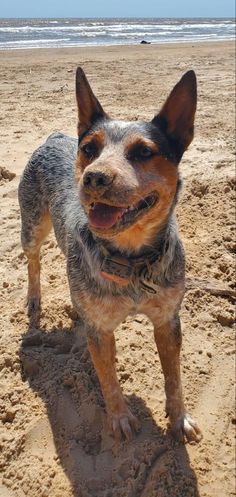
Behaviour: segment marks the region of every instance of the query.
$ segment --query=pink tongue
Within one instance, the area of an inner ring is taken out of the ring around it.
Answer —
[[[94,208],[89,210],[89,220],[92,225],[93,226],[97,228],[109,228],[113,226],[117,221],[119,217],[123,214],[124,210],[124,209],[117,207],[115,207],[108,205],[98,203],[97,205],[96,203]]]

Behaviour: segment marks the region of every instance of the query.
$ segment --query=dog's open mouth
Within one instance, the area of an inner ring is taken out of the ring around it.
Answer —
[[[116,227],[121,229],[128,225],[133,223],[138,218],[146,212],[155,205],[158,199],[158,194],[155,192],[150,194],[146,197],[133,206],[123,207],[118,207],[110,205],[103,203],[91,203],[88,214],[90,225],[96,229],[108,229]]]

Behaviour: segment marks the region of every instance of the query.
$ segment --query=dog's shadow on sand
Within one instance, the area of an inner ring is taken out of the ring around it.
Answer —
[[[27,332],[23,338],[20,353],[23,379],[29,382],[31,389],[41,397],[46,406],[58,458],[71,484],[75,497],[199,497],[196,475],[190,466],[188,454],[185,446],[177,443],[157,425],[143,400],[134,394],[126,398],[133,412],[137,415],[142,425],[140,432],[135,436],[132,442],[115,443],[108,430],[103,400],[96,374],[90,359],[82,324],[77,320],[70,329],[57,327],[47,331],[37,323],[30,324]]]

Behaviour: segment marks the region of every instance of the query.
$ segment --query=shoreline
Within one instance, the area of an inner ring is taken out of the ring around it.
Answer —
[[[172,48],[177,46],[184,47],[200,45],[200,46],[209,45],[230,44],[235,45],[235,41],[233,37],[232,39],[204,40],[181,41],[173,42],[174,41],[166,42],[168,41],[160,42],[150,42],[142,44],[141,41],[136,44],[135,43],[129,44],[103,44],[89,45],[83,44],[79,45],[54,47],[33,47],[25,48],[27,47],[11,48],[0,48],[0,54],[16,52],[20,52],[21,51],[26,52],[38,50],[43,51],[58,50],[88,50],[109,49],[113,48],[115,49],[130,48],[128,49],[140,47],[140,45],[146,47],[170,47]]]
[[[140,55],[140,50],[144,50],[147,52],[142,52],[142,58],[145,54],[152,55],[157,49],[160,53],[166,51],[171,52],[179,50],[184,52],[194,48],[200,50],[219,48],[220,49],[232,49],[235,53],[235,44],[233,40],[225,41],[215,41],[194,42],[174,43],[141,44],[136,45],[132,44],[128,45],[108,45],[86,46],[72,47],[30,48],[8,49],[0,50],[1,62],[8,59],[25,57],[28,59],[32,55],[37,53],[38,56],[45,58],[48,56],[51,61],[51,56],[57,52],[57,56],[64,58],[64,56],[72,57],[80,55],[87,58],[101,56],[105,59],[107,55],[112,53],[119,56],[122,54],[126,56],[135,55],[135,56]]]

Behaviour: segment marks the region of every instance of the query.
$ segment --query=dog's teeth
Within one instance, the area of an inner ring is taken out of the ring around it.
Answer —
[[[125,212],[129,212],[133,210],[133,206],[130,206],[126,208],[125,211]]]

